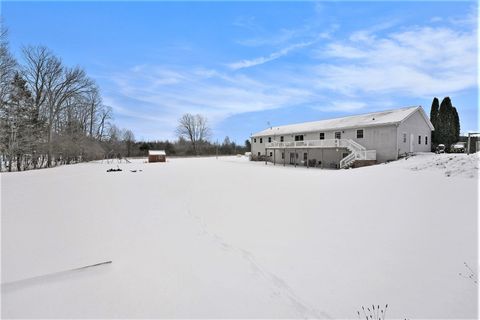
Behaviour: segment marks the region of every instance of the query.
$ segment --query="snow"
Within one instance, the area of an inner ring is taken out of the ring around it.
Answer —
[[[149,150],[149,155],[166,155],[165,151],[163,150]]]
[[[422,107],[415,106],[417,107],[408,107],[384,111],[371,113],[318,121],[307,122],[295,124],[274,127],[266,129],[252,135],[252,137],[257,137],[284,134],[302,133],[320,131],[325,131],[358,127],[362,127],[383,125],[396,124],[401,122],[418,110],[419,110],[427,121],[432,130],[434,129],[424,111]]]
[[[420,154],[411,161],[411,170],[439,170],[443,171],[444,175],[448,177],[453,176],[461,176],[478,179],[478,173],[480,160],[479,153],[476,153],[471,155],[463,154],[440,154],[431,156],[431,154]]]
[[[163,163],[146,163],[144,158],[118,164],[124,171],[106,173],[115,164],[88,163],[35,171],[1,174],[2,220],[2,317],[71,318],[181,318],[354,318],[362,305],[389,305],[387,318],[475,318],[477,314],[477,284],[459,274],[467,274],[465,262],[477,272],[477,225],[478,155],[423,154],[387,164],[348,170],[324,170],[266,165],[262,162],[249,162],[246,157],[194,158],[175,158]],[[110,260],[111,264],[69,272],[62,271]]]

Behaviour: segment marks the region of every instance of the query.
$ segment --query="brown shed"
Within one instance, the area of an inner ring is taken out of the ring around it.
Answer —
[[[166,162],[166,154],[164,150],[149,150],[148,157],[148,161],[149,163],[154,162]]]

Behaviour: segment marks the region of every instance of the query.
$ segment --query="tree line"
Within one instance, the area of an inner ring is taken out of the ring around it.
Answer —
[[[134,141],[133,133],[129,130],[117,128],[112,122],[112,109],[103,103],[99,87],[80,66],[73,67],[65,65],[62,60],[45,46],[28,46],[23,48],[21,59],[17,60],[11,53],[9,49],[6,29],[2,26],[0,37],[0,170],[17,171],[47,167],[102,158],[109,154],[113,156],[115,150],[124,149],[128,142]]]
[[[213,142],[206,140],[196,142],[196,145],[195,149],[190,141],[180,136],[177,141],[170,141],[166,140],[162,141],[140,141],[134,142],[130,156],[131,157],[144,157],[148,155],[148,150],[165,150],[167,156],[203,156],[226,155],[232,155],[243,154],[250,151],[250,143],[247,139],[244,145],[240,145],[233,141],[232,142],[228,136],[221,142]]]
[[[68,66],[48,48],[43,46],[27,46],[23,48],[20,59],[16,59],[9,50],[7,32],[2,23],[0,37],[0,171],[19,171],[107,158],[145,156],[151,149],[164,149],[170,155],[222,155],[242,153],[249,151],[249,141],[244,145],[238,145],[226,137],[222,144],[209,142],[211,132],[206,118],[200,115],[185,114],[179,120],[176,132],[178,141],[136,141],[132,130],[118,128],[113,122],[112,108],[104,104],[99,87],[80,66]]]

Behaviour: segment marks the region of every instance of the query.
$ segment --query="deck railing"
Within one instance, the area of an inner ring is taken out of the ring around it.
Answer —
[[[275,141],[266,144],[266,148],[270,149],[293,148],[322,148],[322,147],[326,148],[341,147],[358,150],[358,151],[363,150],[367,150],[363,146],[350,139],[324,139],[322,140],[307,140],[301,141],[281,142]]]
[[[340,161],[340,168],[344,168],[349,166],[351,164],[356,160],[376,160],[376,150],[367,150],[365,147],[351,139],[325,139],[321,140],[309,140],[299,141],[281,142],[275,141],[266,144],[266,149],[300,148],[346,148],[352,153],[350,153]]]

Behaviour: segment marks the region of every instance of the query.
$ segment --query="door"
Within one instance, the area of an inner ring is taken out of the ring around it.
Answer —
[[[291,165],[295,164],[295,153],[290,153],[290,163]]]
[[[414,140],[414,136],[412,133],[410,136],[410,148],[409,152],[413,153],[411,152],[413,152]]]

